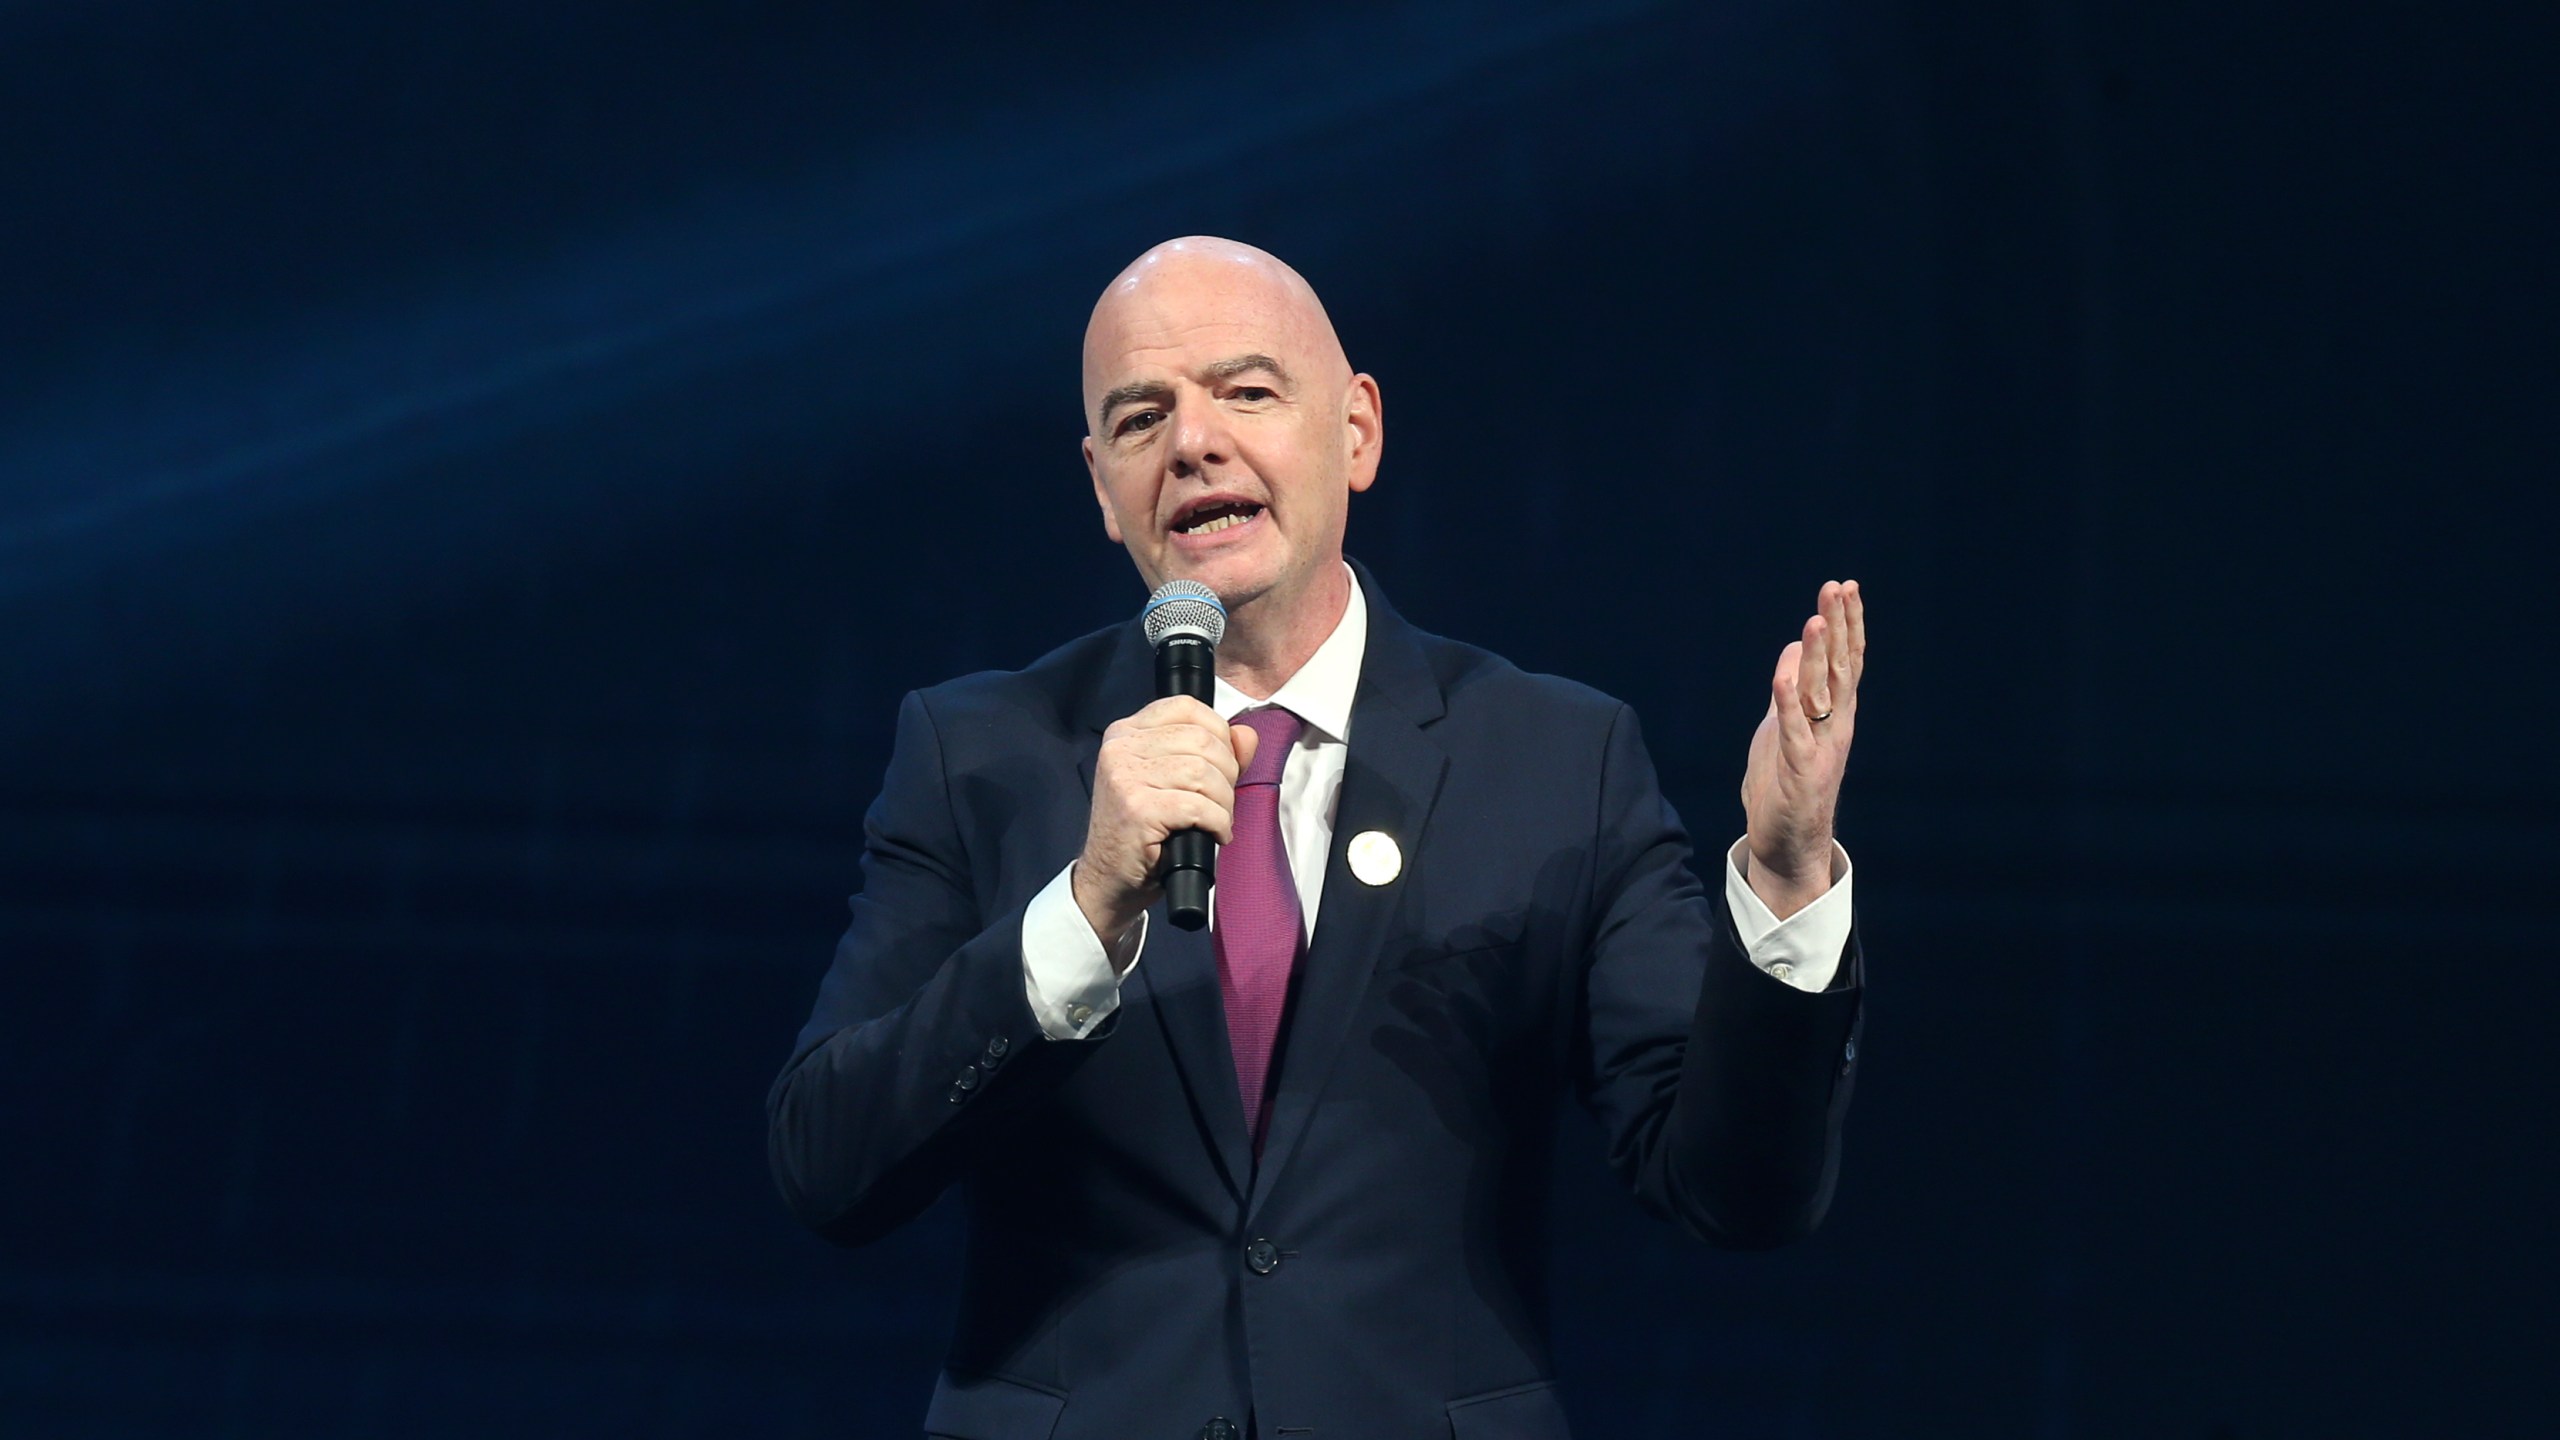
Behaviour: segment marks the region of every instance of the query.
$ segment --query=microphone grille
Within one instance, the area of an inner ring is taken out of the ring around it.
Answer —
[[[1222,641],[1227,613],[1213,590],[1196,580],[1178,579],[1165,582],[1152,593],[1141,615],[1150,646],[1160,648],[1170,639],[1180,636],[1197,638],[1214,648]]]

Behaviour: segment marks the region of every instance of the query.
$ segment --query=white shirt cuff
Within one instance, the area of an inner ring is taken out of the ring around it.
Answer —
[[[1046,1037],[1055,1040],[1087,1039],[1118,1007],[1121,978],[1134,967],[1143,946],[1147,922],[1145,915],[1107,951],[1072,896],[1073,861],[1027,904],[1022,922],[1022,955],[1027,1003]]]
[[[1747,835],[1729,848],[1726,882],[1727,904],[1751,963],[1797,989],[1816,993],[1827,988],[1836,974],[1852,928],[1852,866],[1844,848],[1834,841],[1831,886],[1825,893],[1786,919],[1780,920],[1748,885],[1743,868],[1748,862]]]

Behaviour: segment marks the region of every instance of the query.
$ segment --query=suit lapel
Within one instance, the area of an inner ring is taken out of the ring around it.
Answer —
[[[1161,900],[1150,910],[1144,955],[1136,968],[1192,1102],[1194,1117],[1229,1189],[1241,1200],[1254,1169],[1226,1022],[1214,953],[1207,931],[1184,931],[1172,925]]]
[[[1155,1016],[1191,1102],[1194,1119],[1230,1190],[1241,1201],[1252,1172],[1252,1161],[1213,952],[1207,932],[1186,932],[1172,925],[1161,900],[1149,910],[1143,956],[1136,967],[1137,985]],[[1129,626],[1087,708],[1079,762],[1080,777],[1090,801],[1102,730],[1153,699],[1153,657],[1138,626]]]
[[[1443,713],[1443,697],[1412,630],[1388,607],[1367,572],[1355,564],[1369,609],[1369,634],[1354,704],[1344,778],[1326,863],[1317,927],[1300,967],[1280,1056],[1269,1131],[1248,1207],[1249,1224],[1303,1138],[1331,1070],[1361,1008],[1410,879],[1412,860],[1421,853],[1449,759],[1424,728]],[[1353,838],[1370,830],[1385,833],[1406,857],[1405,871],[1385,885],[1366,885],[1349,871],[1346,852]]]

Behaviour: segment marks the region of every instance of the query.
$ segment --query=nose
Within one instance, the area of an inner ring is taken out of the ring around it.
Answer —
[[[1177,396],[1171,423],[1173,431],[1167,457],[1175,478],[1194,478],[1229,463],[1233,455],[1232,439],[1215,399],[1203,394],[1191,393]]]

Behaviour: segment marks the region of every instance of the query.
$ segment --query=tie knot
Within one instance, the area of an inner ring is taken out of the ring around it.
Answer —
[[[1236,722],[1257,731],[1259,743],[1253,759],[1239,779],[1238,785],[1277,785],[1290,752],[1305,723],[1291,711],[1274,705],[1238,715]]]

